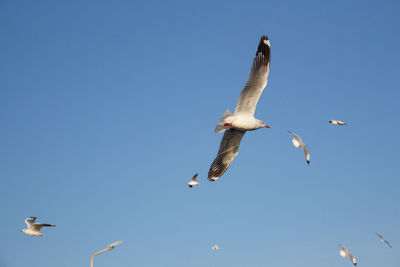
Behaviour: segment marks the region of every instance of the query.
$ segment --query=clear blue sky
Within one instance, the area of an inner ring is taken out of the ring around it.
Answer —
[[[339,242],[348,247],[362,267],[400,266],[400,199],[399,154],[400,22],[398,1],[58,1],[0,1],[0,206],[0,267],[88,267],[90,254],[121,238],[123,243],[113,251],[97,256],[95,266],[192,267],[256,267],[265,266],[290,267],[351,266],[350,260],[339,257]],[[233,110],[246,79],[260,38],[264,33],[270,37],[272,53],[269,82],[258,104],[256,116],[272,127],[247,133],[243,141],[238,156],[222,178],[213,184],[206,180],[207,171],[217,152],[221,136],[212,131],[226,108]],[[47,236],[35,238],[20,233],[27,216],[37,216],[40,222],[57,224],[57,228],[43,229]],[[301,135],[311,154],[311,165],[307,167],[302,152],[292,146],[288,129]],[[198,171],[201,186],[189,189],[185,183]],[[379,242],[373,232],[381,233],[394,244],[391,250]],[[347,121],[349,126],[341,127],[327,124],[332,119]],[[216,243],[222,248],[216,253],[209,248]]]

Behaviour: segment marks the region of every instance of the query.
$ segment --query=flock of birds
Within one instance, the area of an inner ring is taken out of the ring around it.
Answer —
[[[270,46],[270,42],[267,36],[262,36],[251,68],[249,77],[239,97],[234,113],[232,113],[229,109],[225,111],[215,129],[215,133],[225,132],[222,138],[217,156],[212,163],[208,173],[208,180],[215,181],[223,175],[237,155],[242,138],[247,131],[251,131],[263,128],[271,128],[261,120],[255,118],[254,115],[258,101],[267,83],[270,66],[270,59],[271,53]],[[310,164],[310,154],[306,146],[301,137],[297,134],[290,131],[288,132],[293,135],[292,143],[297,148],[301,148],[304,153],[307,164]],[[192,178],[188,185],[192,187],[199,184],[196,178],[199,174],[195,174]],[[329,123],[336,125],[347,125],[347,123],[339,120],[330,120]]]
[[[262,128],[270,128],[264,122],[254,117],[255,110],[259,99],[266,85],[270,67],[270,42],[267,36],[262,36],[251,68],[249,77],[239,97],[234,113],[228,110],[225,111],[215,129],[215,133],[224,132],[217,155],[210,167],[207,178],[211,181],[216,181],[224,174],[238,153],[241,140],[246,132],[256,130]],[[28,228],[20,230],[29,236],[43,236],[44,234],[40,232],[43,227],[56,227],[52,224],[35,223],[37,217],[30,217],[25,219]],[[293,135],[292,144],[297,148],[301,148],[304,153],[307,164],[310,164],[310,154],[306,146],[301,137],[297,134],[290,131],[288,132]],[[357,265],[357,261],[345,246],[339,244],[340,248],[339,254],[343,257],[347,256],[354,265]],[[197,180],[198,174],[195,174],[188,183],[189,188],[201,185]],[[336,125],[347,125],[347,123],[339,120],[330,120],[329,123]],[[382,235],[376,233],[382,243],[387,244],[390,248],[392,247],[388,241],[384,239]],[[210,248],[216,251],[221,249],[217,244]]]
[[[262,36],[251,68],[249,77],[239,97],[234,113],[228,110],[226,110],[220,119],[220,123],[216,125],[215,133],[225,132],[222,138],[217,156],[212,163],[208,173],[208,180],[215,181],[221,177],[226,171],[238,153],[240,143],[246,131],[256,130],[262,128],[270,128],[264,122],[254,117],[255,110],[259,99],[263,91],[266,86],[270,67],[270,58],[271,54],[270,47],[270,42],[267,36]],[[292,143],[294,147],[302,149],[308,166],[310,161],[310,154],[305,143],[299,135],[290,131],[288,132],[293,136]],[[339,244],[341,248],[339,254],[343,257],[348,257],[356,267],[357,262],[347,248]],[[197,173],[191,179],[187,186],[191,187],[201,185],[197,180]],[[329,123],[342,126],[347,125],[346,122],[338,120],[329,120]],[[379,238],[381,242],[385,243],[391,248],[389,242],[383,238],[381,234],[376,234]],[[218,244],[212,247],[214,251],[219,249]]]
[[[27,226],[26,230],[25,228],[20,231],[23,232],[28,235],[33,236],[44,236],[45,234],[40,232],[43,226],[44,227],[55,227],[55,225],[51,224],[39,223],[35,223],[36,219],[36,217],[29,217],[24,220]],[[355,258],[349,251],[346,247],[340,244],[339,243],[340,249],[339,254],[344,258],[347,256],[350,260],[356,267],[357,263],[357,262]],[[377,233],[376,234],[381,242],[387,244],[391,249],[392,247],[388,241],[384,239],[382,235],[381,235]],[[191,182],[189,182],[189,187],[192,187],[194,185],[198,185],[200,184],[196,181],[197,173],[194,177],[193,175]],[[217,244],[213,246],[210,248],[215,251],[220,250],[220,248]]]

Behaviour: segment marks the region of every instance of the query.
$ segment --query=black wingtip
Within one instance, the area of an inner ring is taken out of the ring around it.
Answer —
[[[270,60],[270,43],[269,38],[265,35],[263,36],[262,36],[260,41],[256,55],[257,56],[260,52],[264,57],[264,64],[267,65],[269,64]]]

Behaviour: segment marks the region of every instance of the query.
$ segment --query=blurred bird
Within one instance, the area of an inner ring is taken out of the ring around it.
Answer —
[[[304,144],[301,137],[294,133],[290,131],[287,132],[291,133],[294,137],[292,140],[293,145],[297,148],[301,147],[304,153],[307,163],[308,165],[310,162],[310,155],[306,146],[306,144]]]
[[[347,256],[353,264],[355,267],[357,264],[356,260],[348,250],[348,249],[340,244],[338,245],[342,248],[341,249],[339,252],[340,256],[342,256],[344,258]]]
[[[347,125],[347,123],[342,121],[336,120],[330,120],[329,123],[337,125]]]
[[[217,155],[212,163],[208,173],[208,180],[214,181],[220,178],[228,168],[238,153],[240,142],[246,131],[256,130],[264,127],[269,128],[264,122],[254,117],[254,115],[257,103],[266,85],[270,67],[270,42],[267,36],[262,36],[251,68],[249,77],[239,97],[234,114],[227,110],[221,117],[220,122],[215,129],[215,133],[225,131],[224,135],[221,141],[219,150]]]
[[[386,243],[391,249],[392,247],[388,241],[383,238],[383,236],[377,233],[375,233],[379,238],[382,243]]]
[[[212,247],[211,246],[212,250],[220,250],[220,248],[217,244],[215,245]]]
[[[196,185],[198,185],[201,183],[197,182],[197,181],[196,179],[198,175],[198,173],[196,173],[191,179],[191,180],[188,184],[189,187],[191,188]]]
[[[28,225],[27,229],[22,229],[21,231],[28,235],[33,236],[41,236],[46,235],[40,232],[40,231],[42,227],[53,227],[56,225],[48,224],[44,224],[34,223],[36,219],[36,217],[30,217],[25,219],[25,223]]]

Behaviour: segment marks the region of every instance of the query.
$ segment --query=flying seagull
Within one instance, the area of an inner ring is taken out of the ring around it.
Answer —
[[[293,145],[297,148],[301,147],[304,153],[307,163],[308,165],[310,162],[310,155],[306,146],[306,144],[304,144],[301,137],[294,133],[290,131],[289,131],[293,136],[294,138],[292,140]]]
[[[379,238],[382,243],[386,243],[391,249],[392,247],[388,241],[383,238],[383,236],[377,233],[375,233]]]
[[[338,245],[342,248],[341,249],[339,252],[340,256],[342,256],[344,258],[347,256],[353,264],[355,267],[357,264],[356,260],[348,250],[348,249],[340,244]]]
[[[30,217],[25,219],[25,223],[27,224],[27,229],[22,229],[21,231],[28,235],[33,236],[41,236],[46,235],[40,232],[40,231],[42,227],[53,227],[56,225],[49,224],[45,224],[35,223],[36,217]]]
[[[227,110],[225,111],[215,129],[215,133],[225,131],[224,135],[221,141],[218,153],[216,157],[212,163],[208,173],[208,180],[214,181],[220,178],[228,168],[235,157],[237,156],[240,143],[246,131],[254,130],[265,127],[270,128],[264,122],[254,117],[254,115],[257,103],[266,85],[270,67],[270,42],[267,36],[262,36],[258,46],[258,49],[251,68],[249,77],[239,97],[234,114]]]
[[[198,173],[196,173],[191,179],[191,180],[188,184],[189,187],[191,188],[196,185],[199,185],[200,184],[196,179],[198,175]]]
[[[214,250],[220,250],[220,248],[217,244],[211,247],[213,251]]]
[[[330,120],[329,123],[337,125],[347,125],[347,123],[339,120]]]

